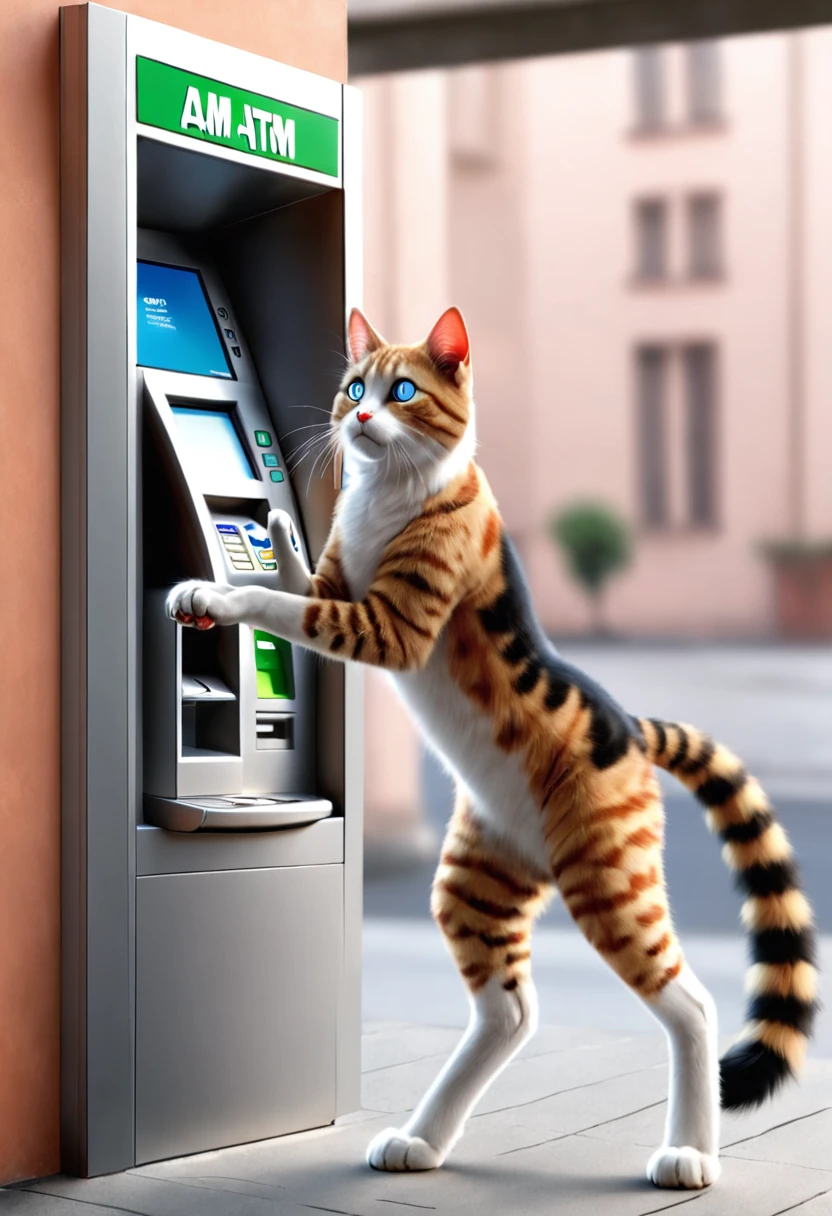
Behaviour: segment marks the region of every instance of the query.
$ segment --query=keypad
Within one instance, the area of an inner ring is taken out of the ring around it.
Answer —
[[[254,564],[244,543],[239,529],[235,525],[217,524],[217,530],[233,568],[240,571],[254,571]]]

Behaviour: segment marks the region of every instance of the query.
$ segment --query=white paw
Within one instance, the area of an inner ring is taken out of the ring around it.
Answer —
[[[169,616],[183,624],[202,629],[212,628],[216,624],[233,624],[234,617],[226,598],[232,589],[215,584],[189,580],[174,587],[167,597],[166,608]]]
[[[279,509],[272,509],[268,515],[268,527],[271,532],[273,527],[279,527],[290,538],[293,530],[291,516],[285,510]]]
[[[367,1161],[371,1167],[378,1170],[395,1171],[414,1171],[434,1169],[440,1166],[445,1156],[433,1148],[423,1139],[409,1135],[406,1131],[392,1128],[388,1128],[378,1134],[369,1145],[367,1152]]]
[[[647,1177],[654,1185],[664,1188],[700,1189],[708,1186],[717,1181],[721,1170],[720,1162],[716,1154],[707,1154],[688,1146],[678,1147],[663,1146],[654,1153],[647,1165]]]

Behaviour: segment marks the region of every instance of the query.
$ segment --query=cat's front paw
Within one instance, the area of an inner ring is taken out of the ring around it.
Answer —
[[[231,588],[224,588],[217,584],[194,581],[182,582],[172,589],[166,600],[166,609],[169,616],[182,624],[203,630],[212,628],[216,624],[230,624],[234,622],[232,607],[227,598]]]
[[[701,1189],[717,1181],[721,1170],[720,1162],[716,1154],[707,1154],[688,1146],[679,1147],[663,1146],[654,1153],[647,1165],[647,1177],[655,1185],[662,1188]]]
[[[372,1168],[394,1172],[427,1170],[440,1167],[445,1157],[422,1138],[409,1135],[405,1130],[387,1128],[376,1136],[370,1144],[367,1151],[367,1161]]]

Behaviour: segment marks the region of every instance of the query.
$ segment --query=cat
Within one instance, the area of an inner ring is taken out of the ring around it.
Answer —
[[[349,366],[334,400],[330,427],[343,455],[346,479],[327,544],[313,574],[294,549],[289,515],[273,511],[269,523],[282,590],[185,582],[169,593],[168,612],[183,624],[201,627],[246,623],[328,656],[385,668],[424,735],[456,778],[457,796],[433,887],[431,909],[469,991],[472,1018],[460,1044],[403,1128],[383,1130],[368,1146],[368,1162],[379,1170],[423,1170],[440,1166],[460,1136],[474,1103],[535,1030],[539,1016],[531,971],[530,936],[534,921],[556,889],[585,937],[664,1026],[670,1049],[669,1103],[664,1141],[648,1160],[647,1175],[658,1187],[702,1188],[717,1180],[719,1106],[745,1108],[760,1103],[801,1066],[816,1009],[815,945],[811,909],[802,893],[790,845],[759,785],[729,751],[692,727],[629,716],[599,685],[560,657],[536,620],[521,568],[483,473],[475,463],[473,382],[468,334],[459,310],[450,308],[419,346],[389,345],[356,309],[348,321]],[[663,807],[654,765],[672,772],[702,803],[745,900],[742,915],[751,943],[750,1004],[744,1034],[719,1064],[715,1004],[685,962],[670,918],[662,865]]]

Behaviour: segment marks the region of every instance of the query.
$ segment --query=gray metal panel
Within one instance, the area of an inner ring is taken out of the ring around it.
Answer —
[[[142,227],[168,229],[181,232],[195,232],[230,223],[304,199],[329,188],[317,182],[312,183],[253,165],[230,163],[203,151],[183,148],[143,137],[138,144],[138,222]]]
[[[148,826],[140,826],[137,831],[137,870],[140,875],[338,864],[344,860],[344,820],[340,817],[332,817],[308,827],[290,828],[268,832],[249,832],[232,835],[212,833],[179,834]]]
[[[253,219],[220,232],[211,250],[218,263],[255,364],[287,466],[312,560],[316,562],[328,535],[337,490],[330,467],[328,478],[309,477],[314,457],[297,466],[295,456],[310,431],[298,429],[307,423],[326,423],[326,417],[317,410],[329,411],[343,368],[344,326],[342,192],[333,190],[308,200]]]
[[[363,887],[363,836],[364,674],[361,666],[346,664],[343,673],[342,716],[338,726],[332,723],[331,738],[337,733],[343,741],[342,763],[345,830],[344,905],[344,941],[343,964],[338,1002],[337,1114],[344,1114],[361,1107],[361,978]],[[344,256],[345,302],[348,307],[362,303],[362,131],[361,94],[355,89],[345,88],[343,115],[344,219]]]
[[[342,866],[144,877],[137,881],[137,1115],[136,1158],[139,1163],[325,1125],[335,1118],[335,1043],[336,989],[341,950],[339,915],[342,898]]]
[[[64,521],[65,627],[64,648],[77,647],[64,670],[64,876],[69,885],[63,930],[66,975],[74,967],[76,980],[68,980],[64,1072],[68,1086],[63,1108],[64,1166],[84,1173],[103,1173],[129,1166],[133,1160],[133,817],[135,802],[136,599],[135,594],[135,418],[128,399],[128,156],[123,105],[112,104],[126,92],[126,17],[92,4],[85,10],[63,13],[66,122],[62,192],[65,219],[76,231],[65,230],[64,433],[64,472],[70,474],[65,503],[72,513]],[[82,300],[87,325],[66,315]],[[86,703],[74,705],[77,686]]]
[[[829,23],[832,19],[832,0],[730,0],[697,0],[696,4],[681,0],[456,0],[413,0],[405,5],[392,0],[349,0],[349,67],[351,76],[582,51],[654,42],[694,39]]]
[[[85,581],[86,417],[86,277],[84,260],[86,247],[86,7],[61,9],[61,155],[62,463],[62,627],[61,650],[62,674],[61,707],[62,735],[62,835],[61,1084],[61,1148],[64,1167],[82,1173],[86,1152],[86,906],[86,855],[84,847],[86,818],[86,766],[84,758],[86,735],[86,585]]]
[[[98,1174],[124,1168],[133,1161],[133,1052],[134,904],[136,776],[137,614],[135,575],[136,551],[136,417],[129,381],[128,302],[131,222],[127,178],[128,153],[124,109],[112,100],[126,96],[126,16],[91,4],[88,17],[87,402],[87,1076],[88,1172]]]

